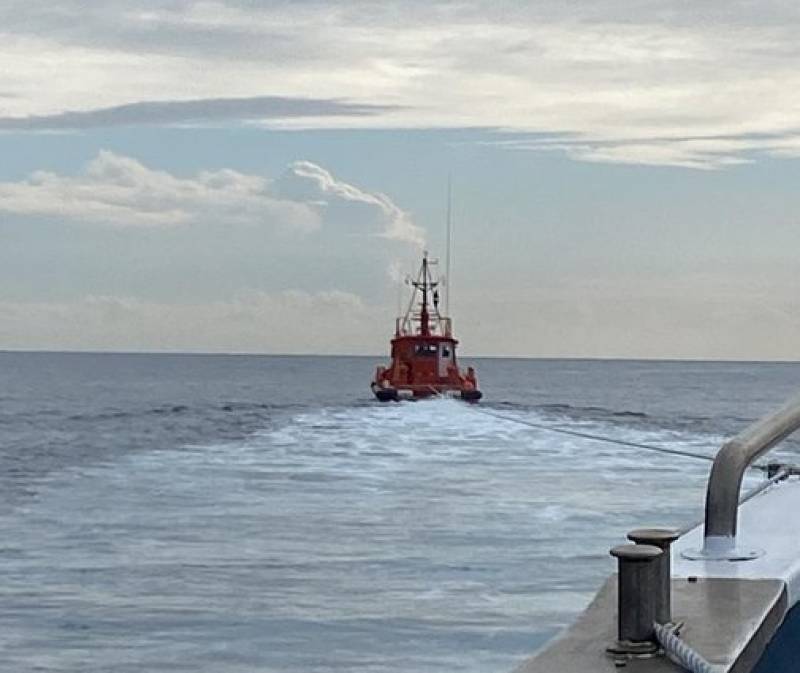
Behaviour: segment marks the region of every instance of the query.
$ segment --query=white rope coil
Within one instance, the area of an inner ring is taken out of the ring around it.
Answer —
[[[721,673],[726,668],[711,664],[692,648],[675,633],[674,629],[661,624],[654,624],[656,637],[668,658],[691,673]]]

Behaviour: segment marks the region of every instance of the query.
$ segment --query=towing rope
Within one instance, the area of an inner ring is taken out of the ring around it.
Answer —
[[[704,454],[683,450],[624,440],[602,435],[566,429],[516,418],[482,408],[470,407],[474,412],[541,430],[575,437],[608,443],[660,453],[713,462],[715,458]],[[754,464],[748,467],[762,470],[766,470],[765,466],[758,464]]]

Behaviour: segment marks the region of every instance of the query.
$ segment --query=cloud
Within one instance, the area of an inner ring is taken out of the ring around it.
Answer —
[[[81,111],[70,111],[48,115],[32,115],[24,117],[0,117],[0,130],[55,130],[78,129],[131,125],[162,125],[211,122],[322,117],[356,117],[372,115],[387,111],[391,107],[362,104],[356,104],[330,99],[292,98],[272,96],[258,96],[245,98],[216,98],[196,100],[145,101],[110,107]]]
[[[779,0],[658,4],[644,0],[599,0],[593,3],[460,1],[435,3],[388,1],[295,2],[183,1],[143,6],[130,0],[87,5],[76,0],[59,0],[36,7],[11,3],[0,8],[0,57],[7,66],[0,80],[0,88],[16,96],[3,101],[5,123],[10,127],[81,126],[133,123],[220,122],[226,119],[261,118],[271,126],[302,128],[486,127],[555,135],[565,141],[545,148],[531,142],[519,148],[565,152],[578,160],[715,168],[761,156],[793,156],[800,130],[797,121],[800,108],[800,5]],[[721,141],[702,153],[683,141],[696,138],[753,140],[745,150]],[[280,99],[298,108],[277,120],[271,106]],[[276,92],[277,98],[255,95]]]
[[[319,227],[318,217],[313,208],[302,202],[278,199],[268,193],[269,181],[259,176],[247,175],[229,169],[213,172],[203,172],[191,178],[180,178],[163,171],[148,168],[136,160],[102,150],[87,166],[83,173],[75,177],[40,171],[33,174],[24,182],[0,183],[0,212],[21,215],[40,216],[101,225],[150,227],[216,223],[226,226],[245,225],[266,225],[307,231]]]
[[[457,331],[465,358],[475,354],[551,357],[609,357],[797,360],[800,313],[796,276],[788,268],[785,277],[772,280],[723,279],[707,273],[648,280],[618,278],[595,284],[559,282],[518,296],[510,291],[460,297]],[[222,299],[186,302],[146,300],[126,295],[93,294],[62,301],[0,301],[0,349],[45,349],[348,354],[385,354],[392,318],[390,305],[366,302],[360,294],[342,290],[313,291],[289,289],[280,291],[240,291]],[[508,316],[514,315],[513,329],[509,329]],[[372,370],[365,364],[365,377]]]
[[[293,286],[314,293],[334,286],[377,301],[390,284],[390,265],[417,256],[425,234],[388,196],[342,181],[329,170],[306,160],[292,163],[276,178],[224,169],[181,176],[145,165],[133,158],[103,150],[75,176],[39,171],[20,181],[0,183],[0,286],[6,293],[27,296],[37,287],[40,296],[88,294],[106,294],[189,301],[227,296],[245,287],[278,292]]]
[[[527,139],[523,137],[509,141],[487,141],[481,144],[500,145],[509,149],[563,152],[574,159],[586,162],[671,166],[705,170],[711,170],[753,162],[752,152],[768,149],[774,156],[783,151],[788,151],[797,146],[797,138],[774,138],[771,143],[763,138],[751,141],[741,138],[653,139],[623,141],[589,141],[552,138],[540,139]]]
[[[521,295],[509,290],[494,291],[489,297],[478,294],[459,298],[458,314],[475,318],[457,324],[459,337],[470,353],[488,353],[527,357],[620,357],[635,358],[765,360],[796,361],[800,355],[797,336],[800,332],[800,304],[796,274],[789,265],[778,274],[755,274],[679,273],[644,276],[609,275],[591,282],[554,279],[548,286],[532,288]],[[508,318],[514,315],[514,330],[508,330]]]
[[[353,210],[359,210],[365,213],[378,212],[384,224],[383,231],[379,233],[386,238],[409,243],[422,247],[425,239],[423,230],[411,222],[407,214],[400,209],[384,194],[366,192],[352,185],[336,180],[329,171],[308,161],[296,161],[275,184],[275,192],[284,198],[315,204],[321,209],[325,209],[339,221],[342,226],[346,226],[350,217],[357,223],[365,218],[353,218]]]
[[[18,302],[0,301],[0,349],[45,349],[284,353],[364,353],[375,349],[384,330],[372,307],[368,307],[358,295],[341,291],[307,292],[298,289],[272,293],[250,291],[224,301],[181,303],[152,302],[125,296],[89,295],[76,300],[57,302]]]
[[[26,181],[0,183],[0,213],[56,218],[68,221],[120,227],[154,227],[208,224],[223,226],[261,226],[277,230],[307,232],[326,226],[338,228],[339,236],[345,226],[355,226],[361,236],[379,236],[420,246],[424,238],[422,230],[411,222],[407,214],[383,194],[369,192],[337,179],[327,170],[309,161],[297,161],[277,180],[227,169],[199,173],[192,177],[178,177],[165,171],[149,168],[135,159],[102,150],[78,176],[65,176],[43,171],[34,172]]]

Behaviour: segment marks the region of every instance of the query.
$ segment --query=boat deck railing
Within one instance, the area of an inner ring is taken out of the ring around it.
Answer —
[[[800,396],[796,396],[775,412],[758,420],[723,445],[714,460],[707,487],[703,549],[699,551],[698,557],[709,559],[735,559],[741,557],[742,550],[736,547],[738,508],[743,477],[747,469],[759,458],[784,439],[800,428]]]

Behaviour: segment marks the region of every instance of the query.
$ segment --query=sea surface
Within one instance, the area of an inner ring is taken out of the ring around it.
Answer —
[[[701,517],[708,463],[549,432],[520,421],[712,455],[723,440],[800,389],[800,364],[617,361],[462,359],[476,366],[486,398],[478,407],[445,400],[380,405],[372,399],[367,385],[379,358],[13,353],[0,353],[0,671],[150,672],[505,673],[575,618],[613,567],[608,551],[632,527],[683,525]],[[780,450],[786,459],[799,452],[795,442]]]

